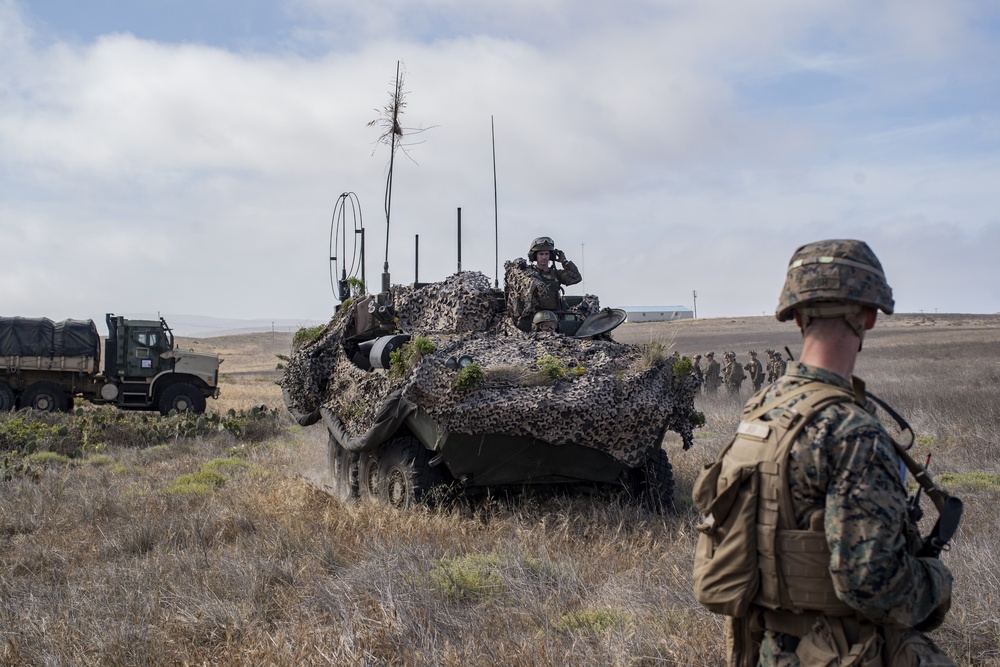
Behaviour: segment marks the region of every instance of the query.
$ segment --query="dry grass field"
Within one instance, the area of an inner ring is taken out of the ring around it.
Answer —
[[[147,447],[93,443],[77,459],[50,461],[36,481],[16,477],[0,484],[0,665],[725,665],[721,620],[699,608],[692,596],[690,574],[696,522],[689,495],[697,470],[721,449],[738,421],[740,403],[722,396],[698,402],[708,421],[688,453],[670,436],[665,443],[677,476],[678,512],[666,517],[588,497],[497,499],[401,513],[373,504],[344,504],[307,484],[301,475],[321,476],[325,461],[325,433],[321,425],[301,429],[290,422],[284,434],[261,443],[245,443],[226,434]],[[945,560],[955,573],[956,593],[950,618],[934,636],[962,665],[1000,665],[1000,443],[1000,316],[900,315],[883,319],[868,339],[857,371],[875,392],[908,417],[917,433],[917,455],[933,452],[932,470],[966,502],[966,521]],[[795,327],[765,317],[624,325],[614,335],[627,342],[664,341],[685,355],[734,349],[742,362],[748,349],[799,347]],[[183,345],[222,354],[223,397],[208,407],[215,411],[281,404],[274,354],[288,352],[289,333],[182,341]],[[178,478],[215,470],[215,482],[207,492],[183,491]]]

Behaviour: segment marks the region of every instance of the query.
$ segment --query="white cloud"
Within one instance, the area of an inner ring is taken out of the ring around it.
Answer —
[[[421,234],[421,280],[440,279],[455,269],[455,208],[463,208],[463,266],[494,274],[491,116],[496,124],[501,260],[523,254],[531,237],[550,233],[574,259],[586,245],[586,287],[609,305],[688,303],[698,289],[700,315],[770,312],[791,250],[814,237],[856,235],[881,239],[901,304],[918,303],[907,292],[936,293],[931,274],[960,310],[1000,310],[995,293],[969,298],[954,286],[998,276],[991,262],[975,268],[961,259],[995,237],[998,222],[991,198],[999,167],[988,146],[997,142],[995,97],[968,82],[996,79],[983,54],[996,55],[980,31],[975,4],[905,3],[691,2],[604,4],[553,2],[294,3],[288,11],[303,16],[298,37],[309,40],[309,56],[282,51],[238,53],[207,45],[157,43],[121,33],[69,44],[30,31],[21,4],[0,2],[0,230],[8,253],[0,268],[0,297],[5,313],[79,317],[77,310],[161,311],[236,317],[325,317],[332,308],[327,271],[329,220],[338,194],[351,189],[360,195],[369,236],[368,283],[377,285],[385,240],[382,198],[388,151],[366,125],[387,101],[397,59],[403,59],[408,93],[404,126],[427,129],[396,166],[390,256],[394,280],[411,281],[413,235]],[[940,260],[954,263],[936,275],[913,267]]]

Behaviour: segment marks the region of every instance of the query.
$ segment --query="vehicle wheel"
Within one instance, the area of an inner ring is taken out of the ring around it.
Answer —
[[[357,457],[342,447],[331,433],[329,436],[328,449],[329,476],[334,495],[345,502],[358,496],[358,490]]]
[[[7,383],[0,381],[0,412],[5,412],[13,410],[15,406],[15,395],[13,390]]]
[[[435,487],[448,482],[447,471],[440,466],[434,467],[428,465],[432,454],[413,436],[399,436],[380,446],[377,470],[379,497],[397,509],[407,509],[420,502],[433,499],[428,493]]]
[[[359,497],[362,499],[377,499],[379,495],[379,458],[376,450],[369,450],[360,453],[358,463],[358,485]]]
[[[47,381],[40,381],[30,385],[25,389],[20,398],[20,407],[34,409],[47,412],[55,412],[64,410],[67,403],[67,397],[64,391],[55,384]]]
[[[672,467],[666,452],[661,447],[653,451],[642,465],[631,470],[629,474],[630,489],[632,498],[640,505],[658,514],[668,513],[673,507],[673,476]]]
[[[192,412],[198,414],[205,412],[206,403],[205,398],[197,388],[188,383],[178,383],[169,386],[163,393],[159,402],[159,410],[162,416],[167,416],[171,410],[175,410],[179,413],[184,412]]]

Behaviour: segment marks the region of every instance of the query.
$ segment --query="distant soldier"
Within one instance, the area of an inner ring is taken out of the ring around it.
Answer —
[[[713,351],[706,354],[707,364],[704,373],[704,389],[706,395],[715,395],[722,381],[720,374],[721,366],[714,358],[715,354]]]
[[[743,367],[747,372],[752,383],[754,392],[758,391],[764,383],[764,372],[762,364],[757,358],[757,354],[755,350],[751,350],[748,353],[751,359]]]
[[[700,388],[704,383],[704,372],[701,366],[701,360],[702,356],[700,354],[696,354],[693,359],[693,372],[698,379]]]
[[[730,395],[739,395],[740,387],[746,376],[742,368],[736,360],[735,352],[726,353],[726,362],[722,370],[724,382]]]
[[[786,362],[782,358],[780,351],[774,350],[771,365],[771,371],[775,382],[785,373],[786,367]]]

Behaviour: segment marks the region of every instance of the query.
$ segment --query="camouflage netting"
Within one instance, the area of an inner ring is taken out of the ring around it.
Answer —
[[[401,374],[360,370],[345,354],[345,331],[352,331],[354,315],[349,310],[338,314],[314,342],[294,353],[281,383],[293,408],[307,414],[323,405],[339,418],[349,437],[362,437],[397,391],[403,402],[415,404],[440,424],[439,432],[496,433],[534,437],[556,444],[574,443],[604,451],[629,466],[640,465],[669,428],[681,435],[687,448],[692,442],[691,414],[698,381],[681,359],[608,340],[577,340],[553,333],[524,333],[516,329],[507,316],[499,313],[488,279],[480,273],[465,272],[421,288],[393,287],[400,327],[408,334],[427,337],[437,347]],[[482,367],[485,376],[468,390],[455,389],[459,373],[446,367],[446,360],[468,354]]]

